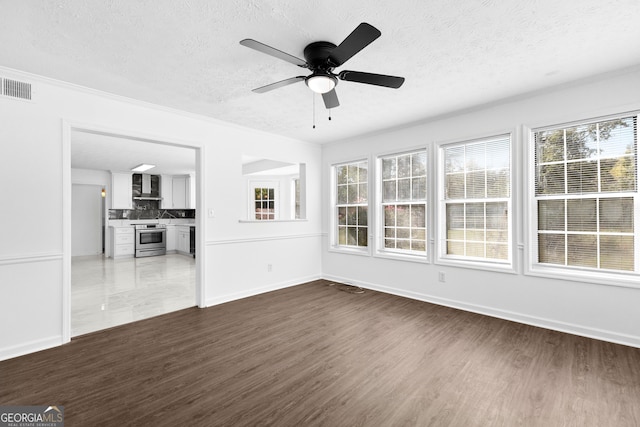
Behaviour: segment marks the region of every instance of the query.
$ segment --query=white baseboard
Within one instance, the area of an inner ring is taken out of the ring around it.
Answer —
[[[640,336],[635,336],[589,327],[519,313],[490,307],[462,302],[404,290],[373,283],[357,281],[347,278],[328,275],[323,275],[323,279],[340,283],[347,283],[367,289],[378,291],[425,302],[489,316],[538,327],[619,344],[640,348]]]
[[[20,344],[12,347],[4,348],[0,349],[0,361],[9,359],[40,351],[59,346],[63,344],[63,340],[62,336],[54,336],[56,337],[51,337]]]
[[[299,278],[282,282],[259,287],[253,288],[230,294],[214,297],[216,298],[207,299],[205,303],[207,308],[208,307],[249,297],[260,294],[298,285],[312,281],[321,279],[321,275],[315,275],[313,276],[301,277]]]

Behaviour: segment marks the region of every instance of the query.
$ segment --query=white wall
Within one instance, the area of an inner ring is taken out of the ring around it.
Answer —
[[[516,274],[386,259],[377,257],[338,253],[329,249],[331,209],[328,204],[331,191],[329,171],[332,164],[368,158],[370,166],[369,178],[375,179],[374,160],[378,155],[421,147],[431,148],[435,142],[444,142],[514,132],[514,143],[521,152],[526,143],[521,136],[523,126],[534,127],[554,124],[640,109],[640,69],[636,68],[619,73],[555,89],[527,97],[485,107],[403,128],[323,146],[323,230],[328,234],[323,240],[323,275],[327,278],[355,283],[361,286],[518,321],[640,347],[640,288],[622,287],[536,277],[524,274],[524,262],[528,244],[522,220],[526,170],[520,157],[513,170],[521,186],[514,188],[514,210],[518,220],[513,243],[517,249]],[[445,272],[446,283],[438,282],[438,274]]]
[[[70,209],[71,183],[79,179],[77,172],[71,173],[69,162],[69,126],[180,144],[198,149],[202,158],[201,185],[195,190],[203,196],[198,201],[200,255],[203,306],[293,284],[319,277],[321,273],[320,255],[320,146],[255,131],[176,111],[80,88],[0,67],[3,76],[32,83],[34,102],[27,102],[0,97],[0,116],[4,118],[0,131],[0,193],[3,201],[17,209],[0,209],[0,222],[12,225],[4,229],[0,245],[0,360],[64,343],[68,336],[68,320],[64,317],[69,307]],[[248,152],[265,157],[277,157],[290,162],[307,164],[309,201],[307,222],[247,224],[238,221],[246,216],[243,207],[246,194],[242,177],[241,155]],[[278,254],[272,261],[272,272],[246,261],[256,254]],[[31,205],[35,197],[46,210],[18,208]],[[39,226],[37,233],[24,233],[35,225]],[[202,215],[213,209],[216,216]],[[28,163],[29,173],[24,172]]]
[[[71,244],[72,256],[79,256],[98,255],[102,253],[102,228],[104,223],[103,218],[103,203],[101,195],[102,186],[79,184],[73,184],[72,189],[72,246]]]
[[[111,175],[108,171],[92,170],[75,168],[71,168],[71,180],[72,184],[96,185],[105,188],[106,194],[110,195],[111,179]],[[105,200],[107,204],[108,206],[110,204],[110,197],[107,196]],[[109,209],[109,206],[106,208]]]
[[[106,222],[108,219],[108,211],[111,206],[111,176],[110,172],[97,170],[91,170],[76,168],[71,168],[71,180],[72,184],[95,185],[105,189],[106,195],[103,214]],[[105,229],[105,250],[110,247],[110,236],[107,229]],[[73,250],[73,242],[72,244],[72,252]],[[72,221],[72,228],[73,226],[73,219]]]

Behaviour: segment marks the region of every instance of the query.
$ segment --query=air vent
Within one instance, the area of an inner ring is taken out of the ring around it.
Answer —
[[[30,100],[32,99],[32,86],[30,83],[22,82],[10,79],[2,78],[0,80],[2,83],[0,90],[1,90],[1,94],[5,96],[19,99]]]

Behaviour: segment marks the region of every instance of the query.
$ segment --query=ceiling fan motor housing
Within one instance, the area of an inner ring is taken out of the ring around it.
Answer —
[[[330,42],[322,41],[314,42],[306,46],[303,53],[306,61],[312,71],[323,71],[330,72],[334,67],[328,60],[328,58],[331,53],[336,47],[336,45]]]

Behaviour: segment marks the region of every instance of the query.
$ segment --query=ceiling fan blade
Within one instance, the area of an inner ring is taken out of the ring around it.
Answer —
[[[307,63],[303,60],[294,56],[274,48],[252,39],[245,39],[240,41],[240,44],[247,47],[277,58],[291,63],[300,67],[307,68]]]
[[[322,95],[324,102],[326,108],[329,109],[338,107],[340,105],[338,99],[335,89],[332,89],[332,90],[326,93],[322,94]]]
[[[382,34],[379,30],[367,23],[361,23],[345,40],[332,51],[328,58],[332,65],[337,67],[343,64],[361,50],[367,46]]]
[[[369,84],[397,89],[397,88],[401,87],[405,80],[404,77],[391,76],[378,74],[354,71],[344,70],[338,76],[340,80]]]
[[[263,93],[279,88],[304,80],[306,78],[303,76],[294,77],[280,81],[251,90],[257,93]]]

